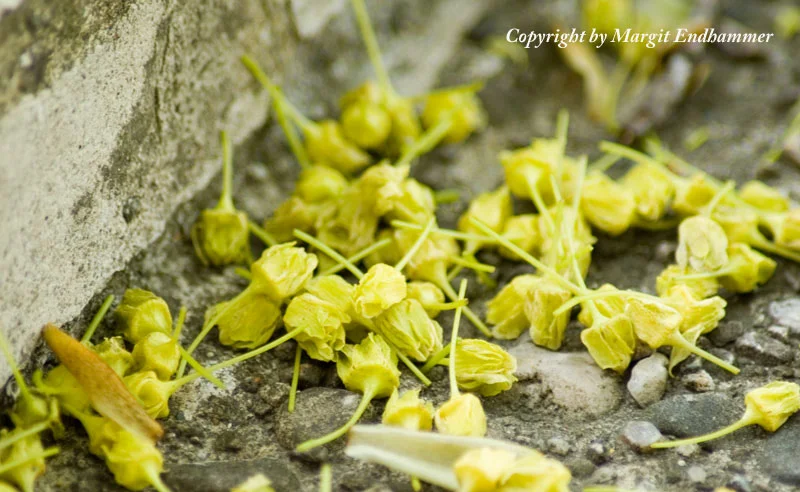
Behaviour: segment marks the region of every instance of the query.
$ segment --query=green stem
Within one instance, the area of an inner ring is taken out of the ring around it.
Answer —
[[[459,201],[461,196],[460,191],[456,189],[445,189],[443,190],[438,190],[434,192],[434,200],[436,204],[444,204],[455,203]]]
[[[115,298],[113,295],[108,295],[105,299],[101,306],[96,313],[90,323],[81,339],[81,343],[86,343],[90,341],[93,335],[108,311]]]
[[[564,288],[574,294],[579,295],[583,293],[579,287],[565,279],[555,270],[538,260],[518,246],[495,232],[485,224],[473,216],[470,221],[486,234],[494,238],[495,241],[516,254],[525,261],[539,270],[549,275]]]
[[[529,190],[530,198],[538,210],[540,215],[545,220],[548,231],[552,234],[555,230],[555,223],[537,187],[536,182],[540,178],[541,172],[532,168],[530,171],[525,173],[525,180]],[[537,173],[537,176],[532,176],[533,171]]]
[[[12,353],[6,337],[1,328],[0,330],[0,351],[2,351],[12,371],[12,373],[19,388],[21,393],[20,398],[24,399],[29,402],[32,397],[30,390],[24,378]],[[3,445],[0,445],[0,449],[2,449]],[[0,440],[0,444],[4,441]]]
[[[711,272],[688,274],[675,277],[675,281],[680,281],[697,280],[711,278],[715,278],[725,276],[734,273],[736,269],[730,268],[723,269]]]
[[[428,377],[405,355],[392,345],[390,345],[396,354],[399,360],[426,386],[430,386],[432,383]],[[389,343],[387,339],[387,344]]]
[[[800,263],[800,253],[788,249],[777,245],[760,235],[754,235],[750,240],[750,245],[758,249],[775,254],[784,258]]]
[[[293,234],[295,237],[307,243],[336,261],[347,269],[355,276],[359,279],[363,278],[364,273],[346,258],[335,250],[318,239],[304,232],[294,228]]]
[[[251,220],[248,219],[248,228],[253,235],[254,235],[265,244],[270,247],[278,244],[278,241],[269,233],[260,226]]]
[[[465,241],[481,241],[491,243],[497,242],[491,237],[458,231],[436,227],[431,231],[431,235],[437,235]],[[423,230],[424,226],[404,221],[396,220],[391,220],[390,226],[397,229]]]
[[[718,190],[704,209],[703,214],[710,218],[714,210],[721,200],[730,192],[735,189],[735,181],[728,181],[723,187]]]
[[[20,440],[44,431],[49,427],[49,423],[45,421],[34,425],[21,431],[14,431],[0,439],[0,450],[4,449]]]
[[[472,260],[468,258],[464,258],[463,256],[452,255],[448,257],[449,261],[457,265],[471,269],[480,272],[492,273],[497,269],[494,266],[482,263],[476,260]]]
[[[185,324],[185,319],[187,314],[187,310],[186,306],[181,306],[175,325],[172,338],[177,342],[179,342],[182,331]]]
[[[252,279],[252,276],[249,270],[242,267],[237,267],[234,269],[234,273],[239,276],[249,281],[253,280]]]
[[[297,452],[305,452],[333,441],[344,435],[352,426],[356,424],[368,407],[374,396],[375,390],[371,387],[367,387],[357,408],[351,418],[342,426],[336,430],[322,437],[306,441],[300,444],[296,449]]]
[[[401,272],[419,250],[431,232],[435,223],[435,217],[431,217],[422,232],[400,261],[395,265],[395,269],[399,272]]]
[[[158,492],[170,492],[170,490],[163,482],[158,471],[151,465],[146,467],[145,472],[149,480],[151,486]]]
[[[465,317],[479,330],[486,336],[491,338],[492,336],[491,332],[482,320],[468,307],[464,306],[462,309]],[[457,294],[451,285],[446,280],[435,283],[445,294],[451,301],[458,301],[459,299]]]
[[[398,167],[405,165],[409,165],[413,159],[429,151],[439,143],[450,130],[453,124],[452,119],[448,118],[441,121],[433,127],[429,129],[406,149],[395,164]]]
[[[363,249],[347,259],[350,263],[354,265],[363,259],[375,252],[391,244],[393,239],[388,238],[384,238]],[[319,275],[329,275],[334,274],[346,268],[345,264],[338,263],[338,264],[320,273]]]
[[[0,466],[0,474],[4,474],[16,468],[23,466],[40,459],[44,459],[56,455],[60,451],[58,447],[50,447],[40,452],[29,454],[25,456],[4,464]]]
[[[581,293],[575,297],[564,303],[557,309],[553,313],[554,316],[558,316],[562,314],[577,305],[587,301],[592,300],[609,297],[620,296],[634,297],[649,301],[663,302],[660,298],[643,293],[629,290],[609,290],[607,291],[588,291]]]
[[[688,341],[676,330],[670,338],[668,344],[677,347],[684,349],[720,367],[733,374],[737,374],[741,371],[734,366],[703,350]]]
[[[220,138],[223,156],[222,170],[223,174],[223,186],[219,201],[216,208],[218,210],[236,211],[232,200],[233,176],[233,170],[231,145],[226,131],[220,131]]]
[[[240,60],[256,79],[270,94],[276,100],[280,100],[286,113],[301,129],[305,133],[315,131],[318,127],[317,123],[310,120],[303,115],[281,92],[278,88],[261,69],[255,61],[247,55],[243,55]]]
[[[620,156],[612,154],[604,154],[589,166],[589,172],[598,172],[602,173],[606,171],[618,162],[621,158]]]
[[[451,344],[449,343],[438,352],[431,357],[421,369],[423,373],[427,373],[434,367],[437,365],[449,355],[451,350],[450,348]]]
[[[331,465],[327,463],[322,465],[320,475],[320,483],[319,492],[332,492],[332,472]]]
[[[456,368],[456,351],[458,340],[458,334],[461,317],[462,308],[457,308],[455,312],[454,318],[450,345],[449,364],[450,398],[452,399],[460,395],[457,383]],[[466,279],[463,279],[460,284],[458,295],[459,300],[464,299],[466,291],[467,283]]]
[[[274,106],[279,125],[282,127],[289,146],[299,163],[302,169],[307,169],[311,167],[310,159],[305,148],[302,144],[298,135],[295,127],[288,121],[286,112],[284,108],[284,103],[285,97],[280,90],[276,88],[282,97],[274,99]]]
[[[189,366],[193,368],[198,374],[208,380],[220,389],[226,389],[226,387],[222,381],[217,378],[207,369],[189,354],[179,345],[177,345],[183,361],[185,359]]]
[[[302,354],[302,349],[298,343],[296,350],[295,359],[294,361],[293,372],[288,402],[288,412],[292,413],[295,408],[297,390],[299,383],[300,365]]]
[[[716,431],[703,435],[691,438],[670,441],[656,442],[649,447],[657,449],[671,448],[689,444],[695,444],[704,442],[722,437],[739,429],[746,426],[756,423],[746,416],[730,425]]]
[[[455,309],[459,307],[463,307],[468,305],[468,300],[462,300],[464,301],[459,301],[443,303],[424,303],[423,305],[426,309],[442,311]]]
[[[388,95],[393,96],[396,94],[382,59],[379,46],[363,0],[351,0],[351,4],[369,57],[379,83],[383,92]]]

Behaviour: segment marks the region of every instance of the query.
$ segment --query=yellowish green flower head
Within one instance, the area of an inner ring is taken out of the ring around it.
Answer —
[[[386,404],[382,418],[382,423],[386,425],[396,426],[411,430],[424,431],[431,431],[433,423],[434,408],[432,404],[419,398],[419,389],[406,391],[400,396],[396,389],[390,397]]]
[[[636,340],[632,322],[627,315],[621,313],[593,321],[588,327],[581,332],[581,341],[587,349],[597,365],[603,369],[610,369],[621,374],[629,367],[636,345]]]
[[[568,492],[571,479],[571,474],[567,467],[556,460],[548,458],[538,453],[533,453],[522,457],[512,463],[511,467],[506,471],[501,480],[502,486],[499,490],[503,492]]]
[[[325,163],[345,174],[353,174],[369,165],[371,161],[369,154],[347,139],[340,124],[333,120],[325,120],[316,123],[305,132],[307,153],[312,162]]]
[[[445,121],[450,121],[451,125],[442,142],[447,143],[458,143],[464,141],[473,133],[485,127],[487,120],[485,112],[479,99],[473,90],[461,88],[437,91],[427,96],[421,118],[424,126],[429,129]]]
[[[128,340],[134,344],[151,332],[159,332],[169,335],[172,330],[172,318],[168,306],[164,300],[149,291],[138,289],[127,289],[119,306],[115,312],[124,336]]]
[[[126,348],[124,340],[120,337],[111,337],[104,339],[101,343],[91,347],[92,350],[121,377],[128,374],[135,364],[134,357]],[[154,336],[159,337],[166,337],[168,336],[158,330],[147,334],[140,342]]]
[[[235,263],[245,263],[250,257],[248,219],[246,213],[233,209],[204,209],[191,231],[197,254],[203,263],[218,266],[222,266]]]
[[[206,320],[210,320],[222,313],[217,322],[220,343],[224,345],[239,348],[256,348],[267,342],[277,328],[281,315],[280,304],[266,295],[248,292],[248,294],[216,304],[206,312]]]
[[[354,310],[352,300],[355,287],[339,275],[320,275],[312,278],[306,283],[305,291],[323,300],[336,306],[341,312],[346,314],[352,318]]]
[[[318,262],[316,255],[307,252],[302,248],[294,246],[294,242],[280,244],[267,248],[262,254],[261,258],[251,265],[252,280],[251,287],[268,296],[276,303],[282,303],[296,294],[313,274]]]
[[[493,492],[501,490],[501,482],[504,475],[511,465],[517,458],[516,454],[506,450],[490,448],[478,448],[465,453],[453,464],[453,470],[457,478],[460,492]]]
[[[415,280],[407,283],[407,298],[415,300],[421,304],[430,318],[433,319],[439,315],[441,311],[437,306],[445,302],[445,296],[441,289],[431,282]]]
[[[775,261],[742,243],[731,244],[728,250],[729,264],[723,269],[726,273],[719,278],[720,284],[726,289],[733,292],[744,293],[754,291],[758,286],[767,282],[773,275],[778,265]]]
[[[137,371],[154,371],[160,380],[169,380],[176,371],[180,362],[181,358],[177,342],[171,336],[158,332],[152,332],[135,344],[132,354],[135,365]]]
[[[796,208],[767,220],[771,228],[774,242],[778,245],[786,247],[795,250],[800,250],[800,208]]]
[[[738,196],[745,202],[765,212],[787,212],[790,208],[790,203],[789,199],[776,189],[769,186],[762,182],[757,180],[746,182],[738,192]]]
[[[382,103],[382,96],[378,87],[372,82],[368,82],[342,96],[340,104],[342,108],[341,119],[342,126],[345,136],[361,148],[373,150],[381,148],[386,142],[392,130],[392,120],[391,116]]]
[[[625,314],[630,318],[637,338],[647,344],[650,348],[655,349],[668,344],[674,333],[679,330],[683,322],[682,316],[678,311],[664,303],[653,300],[645,300],[637,298],[629,298],[627,304]]]
[[[712,272],[726,266],[728,262],[728,239],[723,228],[715,221],[705,216],[699,215],[683,220],[678,229],[679,242],[676,252],[676,262],[681,267],[688,267],[698,272]]]
[[[385,216],[387,220],[401,220],[421,225],[426,224],[430,218],[435,215],[436,204],[433,190],[429,187],[412,178],[405,178],[400,185],[401,190],[401,194],[391,199],[391,210],[388,211]]]
[[[406,298],[407,290],[405,277],[392,266],[385,264],[376,264],[370,268],[355,288],[353,295],[353,305],[356,313],[363,318],[370,319],[374,318],[395,304]]]
[[[664,297],[665,302],[679,312],[683,319],[680,329],[682,335],[690,344],[695,345],[700,336],[713,331],[725,314],[726,301],[718,296],[705,299],[698,299],[689,287],[682,285],[672,287]],[[671,349],[669,367],[670,372],[679,363],[686,359],[692,353],[685,348],[676,346]]]
[[[316,232],[316,224],[325,209],[335,205],[329,201],[317,203],[311,203],[307,202],[298,196],[293,195],[279,205],[271,217],[264,221],[264,229],[279,242],[284,242],[291,241],[293,237],[293,231],[296,229],[312,234]]]
[[[319,203],[336,197],[342,194],[349,185],[349,182],[345,176],[337,170],[325,165],[316,164],[301,171],[295,189],[296,195],[306,203]]]
[[[435,236],[426,238],[406,266],[404,271],[409,278],[431,282],[439,284],[447,275],[447,270],[451,257],[459,255],[460,249],[454,239],[443,236]],[[399,229],[394,232],[394,239],[397,245],[397,249],[402,257],[416,243],[421,232],[407,229]]]
[[[33,376],[34,387],[41,393],[55,397],[62,406],[68,407],[77,411],[86,411],[91,407],[89,397],[75,377],[63,365],[59,365],[48,371],[43,377],[41,371],[37,370]]]
[[[679,214],[685,216],[690,216],[699,214],[711,201],[717,193],[717,188],[706,173],[698,173],[687,179],[678,181],[676,185],[674,199],[671,206],[674,211]]]
[[[745,397],[746,412],[754,422],[770,432],[776,432],[792,415],[800,410],[800,387],[795,383],[776,381],[770,383],[763,387],[748,392]]]
[[[509,389],[517,379],[514,375],[517,367],[516,359],[501,347],[495,344],[479,339],[459,339],[456,348],[456,378],[459,388],[466,391],[472,391],[484,396],[493,396]]]
[[[392,127],[390,135],[381,151],[385,155],[392,157],[398,156],[404,151],[415,141],[419,138],[422,132],[422,127],[413,104],[410,100],[392,95],[388,95],[385,100],[385,106],[392,120]]]
[[[492,333],[494,337],[502,339],[516,339],[531,326],[525,313],[525,305],[530,294],[541,281],[541,277],[533,274],[523,274],[515,277],[504,287],[487,304],[487,321],[494,325]]]
[[[682,278],[695,272],[689,267],[682,267],[678,265],[670,265],[660,273],[656,280],[656,290],[659,296],[665,296],[674,286],[685,286],[689,288],[694,296],[701,299],[713,296],[720,290],[720,284],[717,278],[712,276],[692,278],[688,279]]]
[[[345,346],[345,325],[350,321],[350,317],[336,306],[309,293],[305,293],[295,297],[290,301],[283,319],[288,332],[302,327],[304,329],[295,336],[295,339],[306,352],[314,359],[324,361],[331,361],[335,359],[336,353]]]
[[[625,299],[621,296],[609,296],[596,299],[591,303],[594,307],[603,317],[610,318],[620,314],[624,313],[626,305]],[[595,323],[592,310],[589,303],[583,303],[578,316],[578,321],[588,328]],[[617,288],[611,284],[604,284],[594,291],[598,292],[618,292]]]
[[[481,437],[486,434],[486,416],[479,398],[472,393],[464,393],[459,395],[451,395],[451,398],[437,409],[434,418],[436,429],[441,433],[451,435]]]
[[[117,483],[131,490],[141,490],[159,481],[159,476],[163,469],[163,457],[160,452],[151,441],[140,437],[126,430],[122,430],[113,444],[105,449],[106,464],[112,473]]]
[[[593,172],[586,175],[581,194],[581,209],[587,221],[594,227],[612,236],[620,235],[629,229],[633,224],[637,215],[637,205],[635,195],[631,189],[616,182],[603,173]]]
[[[566,327],[571,313],[567,312],[554,317],[553,312],[572,297],[572,293],[564,288],[559,284],[547,278],[542,278],[533,290],[529,292],[524,307],[525,314],[530,324],[529,331],[534,344],[556,351],[562,344]]]
[[[509,217],[504,226],[501,235],[515,245],[527,253],[533,255],[537,255],[541,248],[543,240],[540,231],[540,217],[536,214],[524,214]],[[508,259],[515,261],[520,261],[521,259],[517,254],[502,246],[498,248],[499,254]]]
[[[370,208],[372,213],[378,216],[382,216],[394,209],[397,202],[402,199],[404,193],[403,182],[407,179],[410,168],[406,166],[394,166],[387,162],[382,162],[367,169],[355,183],[355,187],[359,194],[355,199],[365,206]]]
[[[173,385],[160,380],[155,372],[151,371],[146,371],[142,372],[137,372],[123,378],[126,386],[142,405],[149,416],[153,418],[166,418],[169,414],[169,407],[168,403],[173,391]]]
[[[3,450],[2,462],[7,463],[24,460],[31,457],[31,461],[19,466],[14,467],[4,473],[0,478],[5,481],[15,484],[20,490],[27,491],[33,491],[35,480],[45,472],[45,459],[42,457],[35,458],[33,457],[41,455],[44,451],[39,434],[33,434],[22,438],[13,443],[7,448]],[[4,438],[16,432],[23,432],[24,428],[18,428],[8,434],[4,429],[0,434],[0,438]]]
[[[443,330],[440,325],[429,317],[422,304],[412,299],[404,299],[390,307],[374,318],[374,327],[376,332],[381,335],[395,348],[402,354],[420,362],[424,362],[442,349]]]
[[[554,199],[554,191],[551,185],[551,176],[555,177],[558,182],[561,178],[561,170],[558,165],[561,157],[561,145],[557,139],[548,139],[540,138],[533,141],[531,146],[511,151],[501,152],[499,157],[505,171],[505,180],[511,191],[516,197],[532,199],[532,189],[536,190],[546,205],[552,204]]]
[[[506,222],[513,214],[513,207],[508,186],[501,186],[495,191],[482,193],[472,200],[466,212],[459,218],[458,229],[463,232],[480,234],[480,230],[472,223],[472,218],[479,220],[498,233],[502,233]],[[465,247],[466,252],[472,253],[478,250],[481,246],[480,242],[468,241]]]
[[[622,184],[633,193],[636,203],[636,211],[642,219],[653,221],[661,219],[665,214],[675,194],[675,187],[669,175],[657,166],[644,164],[637,164],[622,178]]]
[[[374,398],[385,398],[390,396],[399,385],[399,378],[400,372],[397,368],[397,358],[387,343],[379,336],[371,332],[358,345],[345,345],[341,350],[340,356],[337,360],[337,373],[347,389],[370,395]]]

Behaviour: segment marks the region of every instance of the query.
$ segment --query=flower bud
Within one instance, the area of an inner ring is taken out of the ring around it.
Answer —
[[[19,439],[11,444],[3,450],[3,464],[29,459],[30,460],[21,465],[12,468],[6,471],[1,478],[18,486],[20,490],[29,491],[33,491],[35,480],[45,472],[45,458],[39,457],[44,451],[39,434],[33,434]],[[16,433],[21,432],[25,429],[19,428],[7,434],[3,430],[4,437],[11,437]]]
[[[545,457],[538,453],[534,453],[522,457],[512,463],[511,468],[507,469],[501,480],[502,487],[498,490],[506,491],[555,492],[568,492],[570,488],[571,474],[568,468],[556,460]]]
[[[447,268],[450,263],[450,258],[461,254],[458,245],[453,238],[442,236],[428,236],[423,242],[406,266],[404,271],[409,278],[433,282],[437,284],[447,278]],[[421,232],[408,229],[397,229],[394,234],[395,243],[401,256],[411,249],[418,239]]]
[[[323,275],[312,277],[307,283],[305,287],[306,292],[311,294],[322,300],[332,304],[337,307],[339,311],[353,318],[353,307],[352,300],[355,287],[340,276],[335,274],[331,275]]]
[[[716,277],[711,276],[702,278],[683,279],[679,278],[694,273],[691,268],[675,265],[671,265],[660,273],[656,280],[656,290],[659,296],[663,296],[675,286],[684,286],[688,287],[696,298],[703,299],[715,295],[718,291],[720,287],[719,282]]]
[[[509,217],[506,221],[501,235],[519,248],[528,253],[534,255],[539,251],[542,245],[542,237],[540,233],[540,217],[536,214],[523,214]],[[514,261],[520,261],[521,259],[517,254],[500,245],[498,251],[501,256]]]
[[[516,359],[501,347],[495,344],[479,339],[459,339],[455,350],[456,364],[456,378],[459,388],[468,391],[476,392],[483,396],[493,396],[509,389],[517,379],[514,375],[517,367]]]
[[[610,369],[622,374],[630,364],[636,345],[632,321],[624,314],[620,313],[607,318],[594,320],[590,326],[581,332],[581,340],[598,366],[604,369]]]
[[[123,380],[130,391],[142,405],[149,416],[153,418],[166,418],[169,414],[169,398],[171,397],[173,385],[167,382],[161,381],[154,371],[145,371],[141,372],[137,372],[123,378]]]
[[[435,321],[430,319],[423,306],[418,301],[411,299],[404,299],[385,310],[374,319],[375,331],[382,336],[395,348],[401,353],[419,362],[423,362],[442,349],[442,327]]]
[[[441,289],[431,282],[423,281],[412,281],[407,284],[407,298],[416,300],[421,304],[430,318],[434,319],[440,314],[441,310],[436,306],[445,302],[445,297]]]
[[[392,122],[392,128],[388,139],[382,150],[385,155],[392,156],[398,156],[411,144],[418,139],[422,131],[421,125],[413,104],[410,100],[403,98],[390,96],[385,99],[385,107],[391,118]]]
[[[122,429],[113,445],[105,448],[106,463],[109,469],[113,474],[117,483],[131,490],[141,490],[153,484],[154,477],[158,477],[163,469],[163,457],[153,442]]]
[[[742,243],[735,243],[728,248],[729,264],[724,268],[725,274],[719,278],[720,284],[726,289],[732,292],[742,293],[751,292],[771,278],[778,264],[770,258]]]
[[[453,470],[458,482],[459,492],[490,492],[500,490],[500,482],[505,472],[517,458],[515,454],[507,450],[490,448],[478,448],[465,453],[453,464]]]
[[[800,387],[795,383],[775,381],[747,393],[745,397],[746,415],[752,419],[752,423],[756,423],[766,430],[774,432],[784,424],[789,417],[800,410]]]
[[[347,139],[364,149],[376,149],[384,145],[391,132],[392,126],[391,116],[380,104],[362,100],[348,105],[343,110],[341,116],[342,129]]]
[[[215,266],[222,266],[234,263],[244,263],[250,258],[248,218],[244,212],[232,210],[218,209],[205,209],[192,227],[191,234],[196,253],[203,263]]]
[[[377,264],[370,268],[355,288],[353,295],[353,304],[356,313],[363,318],[372,319],[405,298],[407,293],[406,281],[404,276],[394,268],[385,264]]]
[[[670,339],[674,333],[678,332],[683,320],[681,315],[678,311],[664,303],[653,300],[644,300],[632,297],[628,299],[625,313],[630,319],[633,324],[635,334],[638,339],[646,343],[650,348],[655,349],[670,344]]]
[[[800,251],[800,209],[794,209],[777,216],[773,219],[769,220],[770,227],[772,231],[774,241],[777,245]]]
[[[127,289],[119,306],[115,312],[121,326],[125,338],[134,344],[151,332],[159,332],[170,335],[172,329],[172,318],[168,306],[165,301],[151,292],[139,289]]]
[[[620,235],[630,228],[636,217],[637,208],[634,193],[628,188],[614,181],[603,173],[594,172],[587,175],[584,182],[581,195],[581,209],[588,222],[594,227],[612,236]]]
[[[679,243],[676,252],[676,261],[680,267],[690,267],[697,272],[709,272],[717,270],[725,266],[728,262],[728,238],[723,229],[717,222],[704,216],[693,216],[682,221],[678,229]]]
[[[82,414],[73,415],[79,419],[87,433],[89,440],[89,451],[94,454],[100,457],[105,457],[104,449],[110,448],[117,440],[120,433],[124,430],[120,425],[105,417],[92,414],[87,412]]]
[[[281,316],[280,305],[271,298],[261,294],[248,292],[231,300],[216,304],[207,311],[205,317],[207,321],[216,317],[218,313],[223,312],[222,316],[217,319],[220,344],[237,348],[255,348],[261,346],[270,339],[278,325]]]
[[[345,345],[341,350],[340,356],[337,360],[337,373],[347,389],[351,391],[357,391],[363,394],[368,394],[373,398],[388,398],[399,385],[400,372],[397,367],[397,358],[387,343],[379,336],[370,332],[358,345]]]
[[[177,342],[171,337],[159,332],[152,332],[135,344],[132,355],[136,363],[136,370],[140,372],[149,371],[155,372],[158,378],[165,381],[170,379],[177,370],[181,357]]]
[[[633,193],[636,203],[636,208],[639,215],[646,220],[655,221],[663,217],[675,193],[675,187],[670,176],[663,170],[653,165],[637,164],[623,177],[622,184]]]
[[[356,187],[359,195],[353,198],[359,203],[370,208],[375,215],[381,216],[392,210],[403,195],[403,182],[407,178],[410,168],[406,166],[394,166],[385,161],[368,168],[356,182]]]
[[[309,293],[305,293],[293,298],[287,308],[283,320],[288,332],[298,328],[304,329],[294,337],[298,344],[314,359],[324,361],[331,361],[335,359],[335,355],[345,344],[345,332],[344,325],[350,321],[350,317],[336,306]]]
[[[325,208],[331,206],[329,202],[313,203],[307,202],[298,196],[291,196],[287,200],[280,204],[271,217],[265,220],[263,228],[279,242],[287,242],[293,239],[293,231],[296,229],[306,232],[310,234],[315,232],[317,223],[322,212]]]
[[[483,437],[486,433],[486,416],[479,398],[469,392],[458,395],[454,395],[445,403],[438,408],[435,414],[434,419],[437,430],[441,433],[451,435],[462,436]]]
[[[675,195],[672,205],[672,209],[678,214],[686,216],[698,215],[711,201],[717,193],[717,188],[711,181],[708,175],[704,173],[698,173],[687,179],[678,181],[675,190]]]
[[[435,92],[427,96],[421,118],[424,126],[429,129],[444,121],[451,120],[451,126],[442,141],[446,143],[456,143],[461,142],[467,138],[474,132],[484,127],[487,119],[480,100],[472,90],[445,90]]]
[[[517,275],[487,303],[487,322],[494,325],[492,335],[497,338],[510,340],[518,338],[530,325],[525,313],[525,304],[529,295],[540,281],[541,277],[531,274]]]
[[[695,345],[701,335],[706,334],[714,330],[725,314],[726,301],[717,295],[707,299],[698,299],[689,287],[680,285],[672,288],[664,297],[665,303],[677,310],[683,318],[680,330],[681,334],[690,344]],[[669,367],[670,372],[678,364],[690,356],[692,354],[686,348],[675,346],[671,349]]]
[[[497,190],[480,194],[471,201],[468,209],[458,220],[458,230],[469,233],[482,234],[472,221],[473,218],[481,221],[494,231],[502,234],[506,221],[513,215],[513,207],[508,187],[502,185]],[[480,242],[471,240],[466,242],[465,251],[472,253],[478,250],[482,246]]]
[[[59,365],[49,371],[42,377],[41,371],[35,372],[33,377],[34,385],[39,392],[43,394],[54,396],[62,407],[68,407],[71,411],[84,412],[89,410],[91,406],[89,398],[81,385],[65,366]]]
[[[759,215],[752,211],[739,208],[717,207],[713,213],[713,218],[723,229],[728,238],[729,244],[740,243],[751,244],[755,235],[762,236],[759,230]]]
[[[281,244],[267,248],[262,254],[261,258],[251,265],[252,281],[251,286],[264,293],[277,303],[281,303],[296,294],[313,274],[318,262],[316,255],[308,253],[302,248],[294,246],[294,242]]]
[[[533,141],[531,146],[513,151],[502,151],[499,156],[505,172],[505,181],[511,192],[517,197],[531,199],[531,187],[535,188],[542,197],[546,205],[552,204],[554,198],[550,175],[558,178],[561,174],[558,166],[561,156],[561,145],[556,139],[546,139],[540,138]]]
[[[133,366],[135,357],[129,352],[125,346],[124,340],[120,337],[105,338],[100,344],[91,347],[92,350],[121,377],[126,376]],[[160,332],[151,332],[139,341],[145,340],[149,337],[156,335],[166,337],[168,336]]]
[[[581,309],[578,316],[578,321],[588,328],[594,324],[593,313],[589,306],[590,301],[601,315],[608,318],[624,313],[626,305],[625,299],[621,296],[608,296],[592,300],[581,305]],[[594,291],[599,292],[615,292],[619,290],[611,284],[604,284]]]
[[[789,200],[779,191],[771,187],[760,181],[754,180],[748,182],[739,190],[738,195],[745,202],[763,211],[770,212],[784,212],[789,210],[790,206]]]
[[[368,154],[346,138],[340,124],[333,120],[324,120],[316,123],[313,129],[306,132],[306,148],[309,158],[314,162],[323,162],[344,173],[349,174],[356,172],[369,165],[371,160]]]
[[[524,308],[525,315],[530,323],[529,332],[534,343],[552,350],[557,350],[562,344],[565,330],[570,316],[569,311],[555,317],[552,312],[572,298],[572,293],[548,278],[542,278],[538,284],[528,293]]]
[[[341,195],[349,185],[347,178],[337,170],[327,166],[316,164],[306,169],[302,170],[296,183],[295,192],[302,200],[308,203],[318,203]]]
[[[401,397],[395,389],[387,402],[382,417],[382,423],[386,425],[396,426],[411,430],[420,431],[431,431],[434,411],[433,405],[429,402],[424,401],[419,398],[419,389],[405,391]]]
[[[435,215],[436,204],[432,189],[412,178],[407,178],[401,182],[401,195],[393,198],[391,201],[391,210],[387,211],[386,218],[389,220],[401,220],[423,225],[427,223],[429,219]]]
[[[374,202],[376,191],[362,192],[360,187],[352,186],[319,216],[315,225],[317,232],[317,239],[346,256],[350,256],[374,243],[375,234],[378,227],[380,216],[376,211],[377,204]]]

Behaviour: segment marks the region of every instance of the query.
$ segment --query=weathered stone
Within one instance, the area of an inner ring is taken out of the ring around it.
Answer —
[[[562,437],[555,437],[548,439],[546,443],[548,451],[556,455],[561,456],[565,456],[571,451],[571,447],[568,441]]]
[[[687,374],[681,378],[684,385],[689,389],[695,392],[702,393],[712,391],[715,389],[715,382],[708,372],[704,370],[701,370],[696,372]]]
[[[707,473],[702,467],[696,466],[691,466],[686,470],[686,474],[689,481],[694,484],[701,484],[705,481],[707,477]]]
[[[796,418],[792,418],[774,434],[768,437],[759,455],[759,461],[770,475],[779,481],[800,487],[800,423]]]
[[[777,325],[772,325],[767,328],[769,335],[778,340],[784,342],[788,343],[790,330],[788,327]]]
[[[740,320],[722,320],[717,327],[717,328],[706,335],[716,346],[721,347],[735,341],[737,339],[745,333],[745,326]]]
[[[769,313],[777,324],[789,328],[794,336],[800,335],[800,298],[794,297],[772,302],[769,306]]]
[[[662,433],[679,437],[698,436],[716,430],[737,420],[741,414],[740,406],[734,403],[732,399],[721,393],[706,393],[702,394],[687,394],[670,397],[650,406],[647,413],[649,419]]]
[[[646,407],[660,400],[666,389],[667,378],[668,376],[666,367],[668,363],[668,359],[663,354],[655,353],[654,354],[636,363],[631,373],[631,376],[627,384],[627,389],[636,401],[642,407]]]
[[[630,421],[625,427],[622,434],[622,439],[634,449],[640,452],[649,450],[649,446],[658,441],[663,437],[661,433],[651,422],[643,421]]]
[[[610,372],[605,372],[596,365],[588,353],[559,353],[540,348],[525,340],[514,347],[509,351],[517,360],[518,366],[516,375],[521,381],[537,378],[551,391],[554,402],[569,409],[594,415],[600,415],[616,408],[622,398],[618,381]]]
[[[276,490],[299,490],[300,484],[288,461],[271,458],[260,458],[255,460],[243,461],[216,461],[171,465],[163,478],[166,484],[175,490],[190,490],[200,492],[226,492],[255,474],[262,473],[269,478]]]
[[[745,334],[737,340],[735,346],[737,351],[741,356],[749,358],[763,366],[773,366],[792,361],[794,358],[794,351],[787,345],[760,332],[751,331]]]

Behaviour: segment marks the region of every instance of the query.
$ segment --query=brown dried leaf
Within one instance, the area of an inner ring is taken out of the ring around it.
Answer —
[[[91,403],[97,412],[115,422],[125,429],[148,438],[155,442],[163,436],[163,430],[160,424],[150,417],[141,405],[130,392],[121,379],[98,355],[53,324],[47,324],[43,330],[43,337],[60,361],[78,381],[88,395]]]

